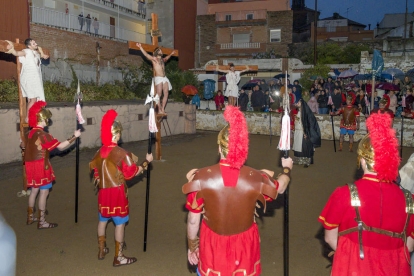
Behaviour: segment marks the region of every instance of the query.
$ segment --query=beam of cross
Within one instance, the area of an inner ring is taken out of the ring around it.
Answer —
[[[216,65],[206,65],[206,71],[216,71],[217,67]],[[246,69],[246,65],[235,65],[235,71],[241,71]],[[258,71],[258,65],[248,65],[249,69],[249,71]],[[219,65],[219,69],[222,70],[229,70],[230,68],[230,66],[228,65]]]
[[[162,35],[158,27],[158,21],[157,14],[153,13],[151,14],[152,22],[152,28],[151,32],[152,40],[152,45],[144,44],[141,43],[142,48],[149,53],[153,53],[158,46],[158,37]],[[155,160],[161,160],[162,156],[161,155],[161,121],[167,116],[164,114],[160,114],[156,113],[156,122],[158,130],[156,134],[156,149]],[[178,50],[162,47],[160,47],[163,53],[163,54],[170,55],[173,51],[176,52],[172,55],[177,57],[180,55]],[[141,49],[137,46],[137,42],[129,41],[128,44],[130,50],[139,50]],[[154,78],[155,76],[155,70],[154,72]]]
[[[16,56],[17,72],[17,81],[19,92],[19,104],[20,126],[20,133],[21,141],[25,144],[25,137],[24,133],[28,131],[29,126],[25,121],[27,111],[26,106],[26,98],[22,94],[20,83],[20,75],[22,66],[17,57]],[[24,44],[19,43],[19,39],[16,39],[17,42],[13,43],[15,51],[21,51],[27,48]],[[4,40],[0,40],[0,52],[8,52],[7,46],[10,44]],[[27,190],[27,183],[24,166],[24,161],[23,164],[23,187],[26,192]],[[42,48],[44,54],[49,56],[49,49]],[[24,155],[24,149],[22,149],[22,160]]]

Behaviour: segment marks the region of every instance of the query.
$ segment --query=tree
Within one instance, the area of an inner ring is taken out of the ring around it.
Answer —
[[[300,79],[299,81],[303,88],[303,90],[307,90],[309,91],[311,87],[313,82],[310,78],[310,77],[315,76],[327,77],[327,76],[330,71],[330,67],[326,65],[320,64],[315,65],[317,66],[308,69],[302,74]]]

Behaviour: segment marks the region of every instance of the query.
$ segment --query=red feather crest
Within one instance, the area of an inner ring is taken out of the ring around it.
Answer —
[[[47,103],[43,101],[38,101],[30,108],[29,113],[29,126],[32,127],[36,127],[38,123],[37,120],[37,114],[42,108],[43,107],[47,105]]]
[[[389,95],[385,94],[384,96],[383,94],[383,97],[387,102],[386,106],[384,107],[388,108],[390,104],[390,99]]]
[[[112,136],[111,129],[114,121],[118,114],[112,109],[109,109],[103,117],[101,125],[101,138],[103,145],[107,146],[111,145],[112,141]]]
[[[226,158],[229,163],[231,167],[239,169],[241,168],[247,159],[249,142],[248,135],[246,120],[243,114],[238,107],[231,106],[227,106],[225,110],[224,115],[225,120],[229,122],[230,126],[229,133],[229,138],[228,153]]]
[[[373,113],[366,121],[367,128],[369,132],[369,135],[374,152],[374,163],[375,161],[374,169],[378,175],[378,179],[384,181],[395,181],[398,174],[398,168],[401,161],[398,150],[398,141],[395,135],[395,129],[391,128],[392,121],[391,117],[387,114]]]

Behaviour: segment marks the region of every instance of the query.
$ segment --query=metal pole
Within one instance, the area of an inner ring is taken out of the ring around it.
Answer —
[[[406,35],[407,29],[407,21],[408,5],[408,0],[406,0],[406,4],[405,21],[404,31],[403,40],[403,54],[405,57],[406,49],[406,39],[407,33]]]
[[[150,182],[150,170],[151,164],[152,163],[148,164],[147,173],[147,177],[146,196],[145,215],[145,219],[144,238],[144,247],[143,251],[146,252],[147,240],[148,219],[149,202]],[[149,137],[148,154],[151,154],[152,150],[152,144],[151,140],[152,136],[151,132],[149,132]]]
[[[79,141],[79,136],[76,140],[76,179],[75,204],[75,223],[79,222],[78,221],[78,199],[79,181]],[[77,128],[75,129],[79,129],[79,125],[77,120]]]
[[[283,239],[284,252],[283,257],[284,255],[284,276],[288,276],[289,274],[289,186],[288,186],[285,192],[284,197],[284,230],[283,234],[284,240]],[[285,104],[284,103],[285,113],[287,109],[288,110],[290,102],[288,89],[287,84],[287,72],[286,70],[285,77],[285,94],[284,98]],[[290,151],[286,150],[284,155],[285,159],[289,157],[289,152]],[[290,132],[290,127],[289,130]]]
[[[403,143],[403,132],[404,134],[403,128],[404,120],[404,116],[402,116],[401,127],[401,131],[400,146],[400,156],[402,159]],[[404,109],[403,110],[404,112]]]
[[[289,184],[286,190],[285,189],[284,198],[284,229],[283,233],[284,239],[283,238],[284,254],[284,276],[288,276],[289,274]],[[289,151],[285,151],[284,157],[287,158],[289,157]]]
[[[318,65],[317,64],[317,0],[315,0],[315,12],[314,17],[315,15],[314,22],[314,66]]]
[[[200,54],[201,48],[201,31],[200,27],[201,28],[199,24],[198,27],[199,36],[198,51],[198,58],[199,68],[201,65],[201,52]]]
[[[333,136],[334,148],[335,153],[336,151],[336,144],[335,135],[334,128],[333,115],[331,115],[332,130]],[[331,108],[331,112],[333,113],[334,111],[332,107]]]
[[[269,109],[269,125],[270,139],[270,146],[272,143],[272,134],[271,119],[271,112]]]

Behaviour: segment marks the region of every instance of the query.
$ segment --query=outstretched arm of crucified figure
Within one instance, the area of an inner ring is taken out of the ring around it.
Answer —
[[[136,45],[138,46],[143,54],[147,59],[152,61],[154,58],[154,57],[148,54],[142,47],[141,43],[137,43]]]
[[[171,54],[164,58],[164,62],[167,62],[171,57],[171,56],[175,54],[175,51],[172,51]]]
[[[224,73],[228,73],[231,71],[227,70],[223,70],[219,69],[219,65],[216,65],[216,71]]]
[[[9,50],[9,51],[5,53],[12,54],[17,57],[21,56],[25,56],[25,52],[23,51],[16,51],[14,48],[14,44],[10,41],[6,40],[6,42],[10,45],[7,45],[7,50]]]
[[[245,69],[241,71],[240,70],[240,74],[241,74],[250,70],[248,65],[246,65],[246,69]]]

